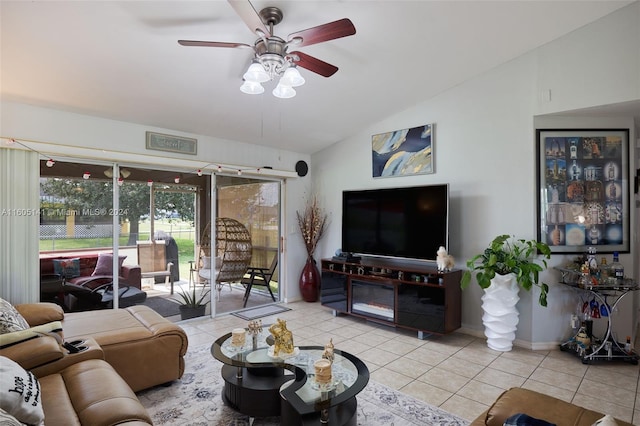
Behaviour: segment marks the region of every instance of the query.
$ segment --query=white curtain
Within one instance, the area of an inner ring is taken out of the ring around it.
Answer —
[[[14,304],[35,302],[39,301],[40,274],[39,266],[39,157],[37,153],[25,150],[4,148],[0,148],[0,297]]]

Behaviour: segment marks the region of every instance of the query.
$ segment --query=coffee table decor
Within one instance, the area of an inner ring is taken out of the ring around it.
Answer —
[[[276,322],[269,327],[269,331],[273,337],[274,341],[273,347],[270,351],[270,355],[276,358],[278,357],[285,358],[293,355],[296,349],[293,342],[293,333],[287,328],[286,321],[279,318],[277,318]]]
[[[223,363],[221,373],[224,383],[222,397],[224,404],[249,417],[252,424],[253,418],[279,416],[281,425],[312,425],[357,426],[357,406],[356,395],[363,390],[369,380],[369,372],[364,362],[351,354],[332,348],[332,342],[325,346],[293,346],[293,335],[286,327],[286,322],[279,320],[265,331],[256,333],[256,346],[244,344],[238,351],[238,344],[234,345],[234,332],[228,333],[216,340],[211,347],[212,356]],[[333,363],[322,356],[333,351]],[[280,351],[276,352],[276,345],[280,343]],[[239,329],[235,331],[236,336],[242,334]]]
[[[263,328],[262,325],[262,321],[260,320],[253,320],[248,323],[248,333],[252,338],[252,344],[253,350],[257,350],[257,339],[259,334],[262,333]]]

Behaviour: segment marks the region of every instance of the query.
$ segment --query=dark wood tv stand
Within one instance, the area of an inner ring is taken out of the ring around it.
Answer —
[[[376,322],[417,331],[420,339],[424,338],[426,334],[447,334],[461,327],[461,290],[460,285],[461,271],[438,272],[435,264],[362,257],[359,262],[347,262],[340,259],[322,259],[321,264],[322,277],[320,295],[321,304],[334,310],[334,315],[341,313],[364,318]]]

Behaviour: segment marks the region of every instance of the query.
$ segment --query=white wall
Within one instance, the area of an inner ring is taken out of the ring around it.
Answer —
[[[464,267],[464,261],[482,250],[497,235],[505,233],[528,239],[536,237],[536,166],[535,115],[570,107],[575,108],[639,99],[640,57],[640,3],[636,3],[541,49],[532,52],[405,111],[364,129],[358,134],[312,156],[315,189],[333,216],[327,235],[319,248],[323,257],[330,256],[341,244],[341,191],[349,189],[372,188],[449,183],[451,200],[450,235],[450,253],[456,257],[458,267]],[[435,174],[382,179],[371,178],[371,135],[392,130],[417,126],[435,122]],[[515,343],[535,348],[552,347],[567,335],[569,309],[574,307],[575,295],[568,295],[552,269],[541,275],[551,287],[548,309],[537,305],[538,292],[520,292],[520,322]],[[482,330],[481,289],[474,283],[462,293],[462,327],[477,334]],[[628,271],[633,272],[638,254],[632,253],[621,258]],[[573,64],[596,64],[581,67],[581,82],[588,82],[589,86],[576,85]],[[625,117],[615,122],[616,126],[633,128],[633,118]],[[543,102],[540,93],[552,88],[552,102]],[[554,256],[552,266],[563,262],[562,257]],[[584,42],[593,49],[576,49]],[[601,120],[593,120],[597,127],[605,123]],[[571,123],[566,119],[557,125]],[[595,31],[600,36],[593,41]],[[601,72],[604,65],[609,72]],[[590,90],[589,97],[582,93]]]
[[[636,2],[631,5],[620,9],[597,21],[548,44],[537,50],[538,65],[537,83],[540,93],[548,89],[551,93],[551,101],[541,101],[538,105],[537,113],[542,114],[616,103],[640,99],[640,3]]]
[[[274,149],[262,146],[173,131],[169,129],[153,128],[136,124],[116,121],[3,101],[0,105],[2,113],[0,124],[1,137],[25,141],[27,145],[56,159],[60,156],[82,158],[99,161],[118,161],[124,163],[147,164],[167,169],[180,168],[193,171],[209,163],[215,163],[252,167],[271,166],[282,175],[289,176],[284,187],[283,229],[285,254],[281,267],[281,281],[284,285],[283,294],[286,301],[300,300],[298,280],[306,259],[301,238],[298,234],[295,212],[303,209],[306,193],[310,192],[311,177],[298,178],[294,171],[295,163],[300,160],[310,162],[310,155]],[[145,150],[145,131],[153,131],[196,138],[198,142],[198,155],[194,156]],[[13,269],[22,269],[25,280],[29,276],[27,271],[40,266],[21,263]],[[23,242],[15,240],[15,246],[19,247]]]

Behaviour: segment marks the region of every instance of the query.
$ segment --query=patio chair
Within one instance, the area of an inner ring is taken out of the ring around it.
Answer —
[[[246,286],[245,293],[243,299],[243,306],[245,308],[253,286],[265,286],[269,292],[274,303],[276,299],[269,285],[272,278],[276,271],[278,260],[278,255],[277,252],[269,268],[253,267],[249,267],[247,272],[241,281],[242,284]]]

